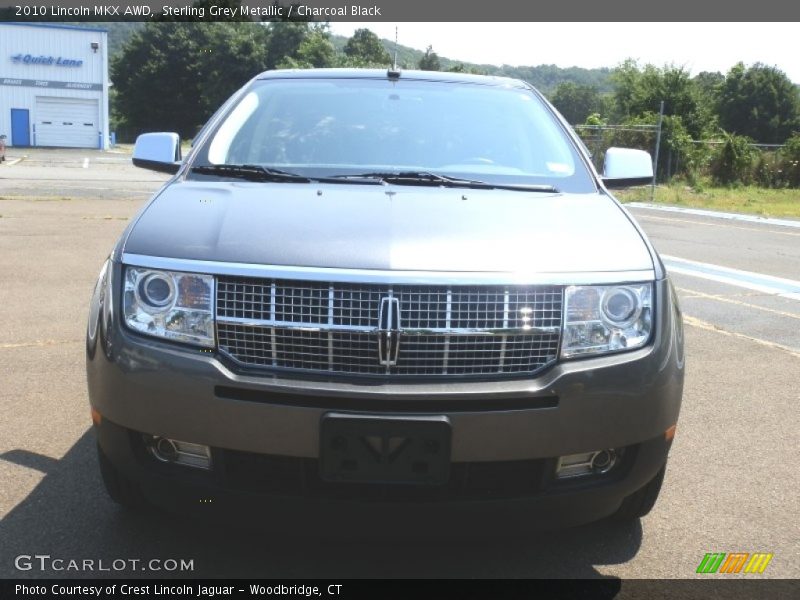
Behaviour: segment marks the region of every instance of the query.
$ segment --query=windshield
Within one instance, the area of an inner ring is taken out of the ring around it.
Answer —
[[[229,112],[204,145],[193,165],[258,165],[310,177],[329,177],[377,173],[421,172],[507,184],[549,185],[566,192],[594,192],[594,183],[570,139],[538,97],[527,89],[462,83],[396,79],[291,79],[258,81]]]

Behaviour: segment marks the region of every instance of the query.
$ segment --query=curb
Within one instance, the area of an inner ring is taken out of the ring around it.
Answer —
[[[788,227],[800,228],[800,220],[781,218],[766,217],[755,215],[740,213],[733,213],[703,209],[656,204],[644,202],[629,202],[622,204],[627,207],[654,210],[721,219]]]

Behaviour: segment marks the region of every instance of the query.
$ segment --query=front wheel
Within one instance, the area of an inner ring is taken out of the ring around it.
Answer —
[[[123,507],[132,510],[141,509],[147,506],[147,502],[138,485],[123,475],[111,462],[98,444],[97,447],[97,452],[100,470],[105,489],[112,500]]]
[[[666,463],[649,483],[640,489],[632,494],[626,497],[617,511],[612,515],[612,519],[616,521],[628,521],[643,517],[649,513],[655,504],[659,495],[665,475],[666,469]]]

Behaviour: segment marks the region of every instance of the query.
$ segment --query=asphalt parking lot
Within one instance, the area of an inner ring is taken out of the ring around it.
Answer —
[[[138,515],[122,512],[105,496],[96,465],[85,386],[83,337],[89,295],[104,258],[134,213],[166,177],[131,167],[126,154],[72,151],[31,151],[27,159],[0,167],[0,411],[0,577],[92,576],[98,573],[19,571],[14,566],[15,556],[40,553],[67,559],[183,558],[193,560],[195,577],[579,577],[692,578],[701,559],[708,552],[767,552],[775,554],[763,578],[800,578],[800,519],[798,454],[800,431],[800,226],[734,220],[640,208],[632,209],[673,272],[686,317],[687,379],[682,411],[663,492],[652,514],[626,528],[605,523],[523,537],[462,540],[327,539],[274,537],[242,526],[210,525],[164,513]],[[136,577],[135,570],[116,573]]]

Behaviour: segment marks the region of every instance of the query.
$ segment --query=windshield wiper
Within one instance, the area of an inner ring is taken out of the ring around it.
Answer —
[[[373,172],[358,174],[337,175],[326,177],[308,177],[274,168],[251,164],[220,164],[195,166],[191,170],[198,174],[237,178],[253,181],[260,181],[302,183],[318,182],[323,183],[391,183],[401,185],[427,185],[476,189],[503,189],[517,191],[528,191],[550,193],[558,193],[558,189],[550,185],[514,184],[496,183],[451,177],[427,171]]]
[[[551,193],[558,193],[558,189],[551,185],[516,184],[494,183],[477,180],[455,178],[427,171],[406,171],[402,172],[373,172],[350,175],[335,175],[327,179],[353,180],[364,179],[370,179],[402,185],[433,185],[449,187],[463,187],[473,189],[503,189],[517,191],[527,191]]]
[[[217,165],[206,165],[196,166],[191,169],[193,172],[205,175],[215,175],[223,177],[227,177],[238,178],[253,181],[285,182],[298,183],[310,183],[312,180],[307,177],[297,174],[269,167],[259,165],[241,164],[221,164]]]

